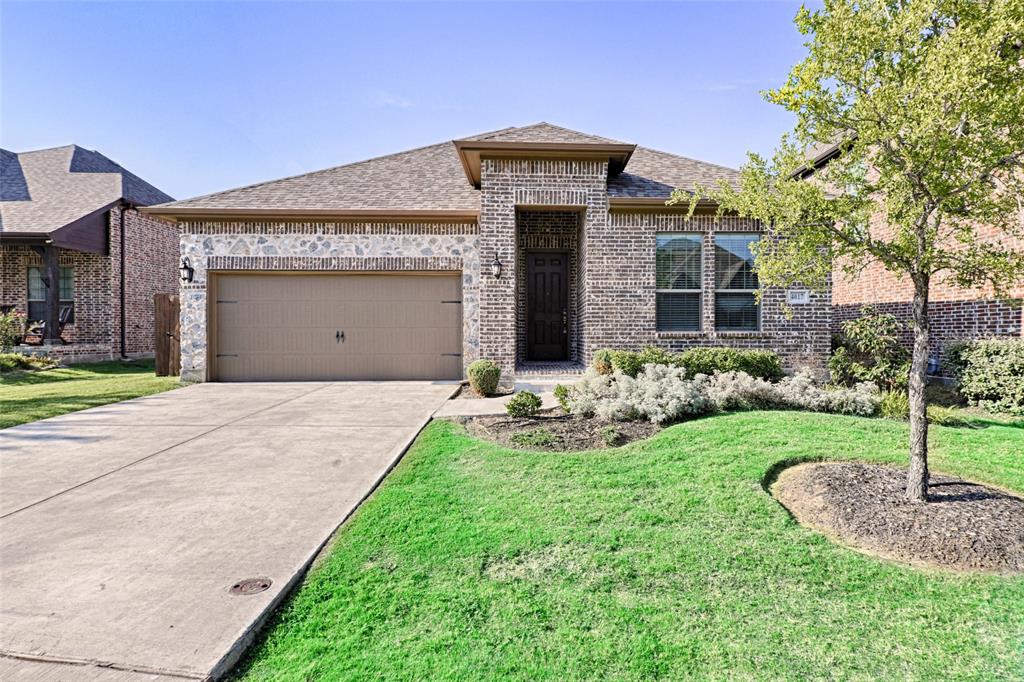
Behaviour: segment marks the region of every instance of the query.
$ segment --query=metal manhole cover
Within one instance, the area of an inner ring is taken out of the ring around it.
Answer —
[[[230,594],[237,595],[250,595],[262,592],[268,589],[272,584],[272,580],[268,578],[248,578],[239,581],[232,585],[228,590]]]

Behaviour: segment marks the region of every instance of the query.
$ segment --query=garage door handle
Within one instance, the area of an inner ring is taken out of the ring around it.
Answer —
[[[339,330],[340,331],[336,331],[336,341],[337,343],[341,343],[345,341],[345,334],[344,332]]]

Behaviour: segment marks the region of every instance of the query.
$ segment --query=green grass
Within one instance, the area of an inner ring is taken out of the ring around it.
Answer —
[[[110,361],[108,362],[86,363],[37,372],[14,372],[0,376],[0,429],[75,411],[172,389],[180,385],[177,377],[156,377],[153,361],[136,361],[130,362]]]
[[[237,674],[247,680],[442,679],[446,680],[713,679],[1024,679],[1024,579],[920,570],[864,556],[801,527],[762,489],[763,478],[785,460],[856,458],[903,464],[907,427],[903,422],[792,412],[748,412],[714,416],[674,426],[651,439],[610,451],[562,454],[516,451],[470,439],[461,427],[443,421],[429,426],[394,472],[337,537],[334,546],[272,623],[270,632]],[[1024,429],[1009,423],[977,429],[933,427],[932,468],[1024,491]]]

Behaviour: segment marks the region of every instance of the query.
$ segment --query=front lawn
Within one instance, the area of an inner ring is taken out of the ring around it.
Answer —
[[[37,372],[14,372],[0,376],[0,429],[83,409],[161,392],[180,386],[178,377],[155,377],[153,360],[127,362],[114,361],[80,364]]]
[[[649,439],[615,450],[581,453],[528,453],[474,440],[460,427],[446,422],[431,423],[399,466],[338,536],[333,548],[271,625],[270,633],[239,671],[241,678],[257,680],[364,679],[923,679],[1007,679],[1024,677],[1024,579],[914,569],[858,554],[798,525],[762,487],[763,476],[786,459],[855,458],[904,463],[907,425],[886,420],[794,412],[748,412],[717,415],[676,425]],[[1024,429],[1018,424],[975,429],[933,428],[933,469],[1024,491]]]

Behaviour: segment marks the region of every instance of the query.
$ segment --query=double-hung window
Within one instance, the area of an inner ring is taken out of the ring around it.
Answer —
[[[28,301],[28,319],[34,321],[41,321],[45,319],[46,287],[43,280],[43,267],[30,266],[27,273]],[[60,267],[60,307],[70,306],[72,310],[68,323],[74,323],[74,269],[70,267]]]
[[[760,314],[755,295],[759,286],[757,274],[754,270],[754,259],[751,246],[760,240],[758,234],[718,233],[714,236],[715,246],[715,328],[719,331],[757,331],[760,326]]]
[[[703,235],[698,233],[663,233],[656,236],[656,325],[657,331],[697,331],[701,330],[702,290],[702,251]]]

